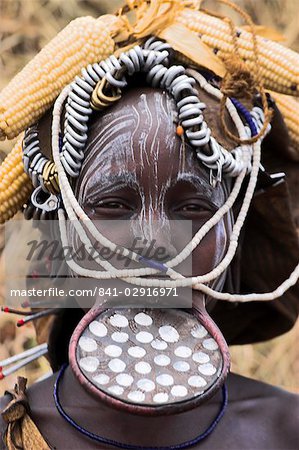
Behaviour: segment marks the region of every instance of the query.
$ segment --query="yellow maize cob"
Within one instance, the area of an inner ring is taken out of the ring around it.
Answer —
[[[257,40],[259,55],[260,72],[265,88],[289,95],[299,96],[299,55],[295,52],[286,48],[279,44],[259,36],[257,36]],[[185,8],[176,15],[176,21],[184,25],[201,37],[201,40],[215,52],[223,60],[235,52],[229,24],[223,20],[212,16],[203,12]],[[253,50],[253,42],[251,33],[242,29],[238,29],[237,39],[240,56],[247,62],[248,68],[254,71],[256,62]]]
[[[98,19],[90,17],[82,17],[74,20],[67,26],[34,57],[12,80],[0,93],[0,140],[7,138],[11,139],[19,134],[23,130],[33,123],[49,108],[64,86],[71,82],[84,66],[107,58],[114,51],[114,42],[110,34],[114,32],[120,19],[114,16],[103,16]]]
[[[277,105],[281,112],[288,128],[290,139],[291,148],[290,149],[290,155],[294,160],[299,161],[299,118],[298,114],[299,108],[299,103],[297,99],[281,94],[275,92],[271,92],[271,96],[273,97],[277,104]]]
[[[33,189],[29,176],[24,172],[24,168],[22,160],[22,136],[17,142],[11,151],[0,166],[0,223],[3,223],[12,218],[28,199]]]

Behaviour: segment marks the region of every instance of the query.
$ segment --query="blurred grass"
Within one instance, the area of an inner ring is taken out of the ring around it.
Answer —
[[[123,1],[115,0],[0,0],[0,70],[1,74],[0,89],[53,37],[71,20],[82,15],[88,15],[97,16],[107,12],[114,12]],[[299,392],[299,353],[298,346],[299,322],[294,329],[285,335],[265,343],[235,347],[231,349],[232,359],[232,368],[235,372]],[[299,29],[298,25],[299,7],[299,0],[239,0],[235,2],[250,13],[256,23],[275,28],[286,36],[283,44],[299,51]],[[21,351],[34,345],[35,335],[32,325],[27,325],[21,329],[16,329],[15,325],[16,319],[0,313],[0,360]],[[31,383],[50,370],[46,358],[42,358],[37,362],[33,363],[21,371]],[[16,379],[16,373],[1,382],[0,396],[7,387],[11,387]],[[0,142],[0,151],[7,152],[12,148],[12,142]],[[4,281],[0,269],[0,303],[5,303],[1,294]],[[218,12],[228,12],[227,7],[216,6]],[[204,3],[206,7],[215,6],[215,1],[211,0]],[[0,232],[0,253],[4,235]]]

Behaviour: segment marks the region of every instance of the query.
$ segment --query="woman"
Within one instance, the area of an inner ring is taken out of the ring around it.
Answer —
[[[297,301],[290,295],[284,310],[277,301],[232,307],[212,301],[213,289],[235,292],[241,280],[241,292],[248,289],[243,280],[240,279],[238,259],[233,265],[227,265],[218,275],[210,279],[208,289],[199,289],[194,282],[192,292],[193,315],[187,319],[184,310],[170,310],[160,321],[159,333],[150,340],[139,339],[138,348],[144,351],[146,347],[149,359],[142,362],[151,366],[149,372],[139,371],[125,341],[112,345],[127,355],[118,360],[118,368],[115,371],[108,361],[110,372],[105,366],[90,370],[90,365],[104,350],[101,347],[108,333],[100,335],[106,322],[102,321],[102,307],[92,307],[73,330],[83,313],[66,310],[55,320],[48,341],[53,368],[62,367],[57,378],[57,374],[33,386],[27,392],[32,418],[40,432],[30,423],[32,434],[25,430],[26,424],[18,422],[17,406],[12,404],[4,411],[3,418],[12,424],[6,434],[6,443],[11,448],[18,443],[25,448],[109,448],[113,445],[124,448],[225,448],[295,449],[298,437],[295,418],[298,417],[298,397],[258,382],[227,373],[229,364],[225,340],[210,316],[214,316],[228,343],[245,342],[269,338],[286,330],[296,315]],[[232,160],[228,154],[236,145],[222,133],[220,119],[215,114],[219,102],[212,97],[218,83],[211,78],[208,84],[200,73],[189,72],[196,86],[194,93],[207,106],[194,133],[201,131],[201,153],[195,152],[188,139],[186,119],[178,104],[189,97],[181,88],[182,97],[172,98],[167,88],[161,90],[145,87],[145,79],[133,79],[133,89],[123,91],[121,98],[102,113],[94,113],[89,121],[87,143],[80,164],[66,154],[67,138],[60,142],[61,164],[57,158],[58,129],[68,91],[54,106],[52,136],[53,156],[58,169],[64,207],[70,219],[72,209],[79,215],[81,207],[93,224],[96,220],[125,219],[129,231],[121,230],[121,234],[105,229],[105,236],[113,242],[121,236],[125,238],[121,243],[126,248],[130,232],[155,239],[155,245],[168,248],[170,258],[175,258],[180,249],[172,233],[165,233],[173,219],[192,220],[193,237],[229,200],[237,182],[232,179],[251,170],[243,145],[242,160]],[[192,253],[192,277],[203,276],[213,270],[224,258],[230,245],[234,222],[231,208],[208,230]],[[167,345],[166,358],[173,359],[172,347],[177,357],[179,342],[187,362],[187,348],[192,350],[186,378],[182,370],[179,375],[174,360],[166,364],[156,363],[163,350],[151,344],[157,340]],[[282,184],[271,183],[271,178],[259,176],[266,201],[284,195]],[[127,307],[117,313],[117,332],[124,328],[129,335],[127,318],[134,317],[134,325],[139,331],[140,319]],[[85,238],[79,228],[65,229],[64,211],[60,208],[60,232],[63,239],[75,239],[75,230],[81,241]],[[234,134],[243,130],[243,140],[249,138],[248,129],[236,118],[230,121],[227,111],[224,119]],[[200,347],[187,347],[183,338],[191,320],[191,335],[200,340]],[[156,385],[150,397],[144,384],[133,397],[131,384],[146,380]],[[155,312],[143,309],[142,326],[151,326],[158,319]],[[212,156],[218,155],[220,165],[208,158],[211,154],[203,152],[210,141],[208,129],[215,140]],[[117,381],[117,390],[105,387],[93,374],[102,375]],[[64,184],[63,170],[69,174],[79,208]],[[64,327],[67,322],[73,334],[70,343],[70,367],[61,365],[69,359],[65,355],[70,335]],[[276,132],[281,135],[285,128],[277,110],[277,125],[272,128],[272,140]],[[245,113],[245,121],[257,135],[263,127],[258,120],[251,122]],[[158,266],[152,260],[141,260],[152,268],[166,271],[164,262]],[[48,128],[47,119],[37,126],[39,136],[44,136]],[[78,265],[69,264],[72,272],[82,277],[82,270]],[[107,100],[107,92],[97,92],[98,101]],[[48,145],[41,146],[43,155],[52,154]],[[268,317],[261,327],[251,321]],[[71,114],[67,107],[65,137]],[[237,216],[243,205],[235,203],[234,213]],[[145,45],[145,59],[153,41]],[[125,375],[129,384],[120,381],[119,375]],[[192,373],[191,360],[199,364]],[[4,408],[9,400],[6,396],[2,401]],[[121,360],[127,370],[119,370]],[[161,401],[156,394],[168,395]],[[164,49],[156,49],[159,58]],[[187,279],[191,273],[180,272]],[[24,153],[31,136],[25,141]],[[21,426],[23,439],[17,429]],[[176,274],[168,271],[175,280]],[[110,325],[115,315],[110,316]]]

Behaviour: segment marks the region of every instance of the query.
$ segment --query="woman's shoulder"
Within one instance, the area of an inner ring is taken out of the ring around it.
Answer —
[[[239,448],[246,450],[258,449],[269,450],[294,450],[298,448],[299,434],[298,420],[299,416],[299,395],[265,383],[234,374],[230,374],[226,382],[228,391],[228,409],[217,427],[217,433],[211,436],[211,443],[219,444],[219,436],[221,436],[222,449]],[[41,430],[47,429],[50,421],[56,424],[60,421],[53,400],[53,389],[57,374],[55,374],[42,381],[33,384],[27,391],[28,402],[33,414],[32,416],[37,425],[41,425]],[[0,399],[0,411],[6,408],[12,398],[7,395]],[[4,430],[6,424],[0,415],[0,431]],[[215,398],[211,400],[216,402],[220,401]],[[200,448],[206,449],[205,443]],[[204,408],[204,404],[198,408]]]
[[[228,377],[227,382],[230,389],[230,394],[231,400],[238,401],[250,400],[250,398],[260,398],[264,400],[268,398],[274,398],[280,401],[284,400],[293,402],[299,405],[299,393],[292,392],[284,388],[279,387],[269,384],[265,382],[243,376],[235,373],[231,373]]]
[[[240,430],[244,429],[244,436],[247,435],[248,448],[260,448],[262,442],[264,449],[274,450],[294,450],[298,448],[299,436],[299,429],[298,425],[299,417],[299,395],[281,388],[259,381],[234,374],[231,374],[228,378],[229,406],[230,412],[230,418]],[[245,433],[246,429],[251,431],[252,435]]]

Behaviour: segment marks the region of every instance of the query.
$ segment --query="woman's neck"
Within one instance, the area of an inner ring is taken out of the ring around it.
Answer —
[[[60,400],[63,407],[72,418],[82,427],[95,434],[126,443],[129,443],[141,446],[168,446],[182,443],[196,437],[207,429],[217,415],[221,407],[222,401],[222,395],[220,389],[214,397],[202,405],[190,411],[174,415],[153,417],[147,416],[139,416],[128,412],[120,411],[105,404],[84,389],[69,366],[66,370],[59,386]]]

